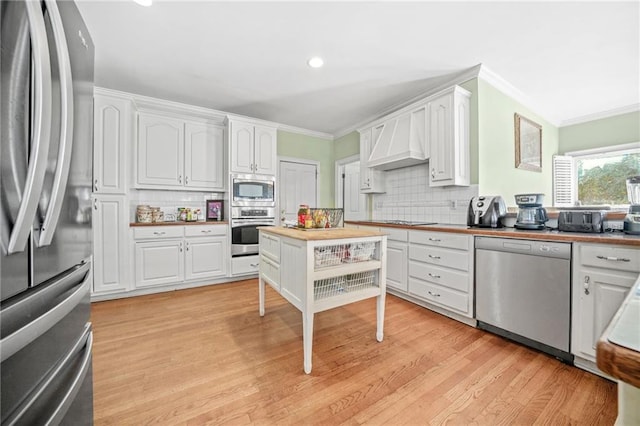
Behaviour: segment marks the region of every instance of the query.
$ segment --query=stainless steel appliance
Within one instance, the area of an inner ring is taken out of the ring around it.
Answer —
[[[523,194],[515,195],[515,201],[519,208],[516,220],[514,227],[518,229],[535,230],[540,230],[545,229],[545,223],[549,220],[547,214],[546,209],[542,207],[544,196],[544,194],[537,193],[535,194]]]
[[[251,175],[232,175],[231,179],[232,189],[232,206],[262,206],[275,207],[275,176]]]
[[[558,217],[558,230],[568,232],[602,233],[604,229],[603,224],[605,216],[605,212],[601,211],[560,211]]]
[[[628,214],[625,217],[623,224],[623,229],[625,233],[635,235],[640,235],[640,176],[634,176],[626,179],[627,190],[630,206]]]
[[[93,424],[92,380],[92,331],[89,323],[92,249],[91,238],[92,122],[94,47],[74,2],[47,0],[43,1],[0,1],[0,68],[1,72],[0,129],[1,138],[0,157],[1,196],[0,211],[0,358],[0,423],[4,425],[21,424]]]
[[[486,227],[497,228],[505,226],[503,222],[507,212],[506,205],[503,198],[500,196],[478,196],[471,199],[468,209],[467,225],[475,227]]]
[[[262,226],[275,226],[275,207],[231,207],[231,219],[230,223],[231,229],[231,251],[232,257],[255,255],[259,254],[259,232],[257,227]]]
[[[573,357],[570,353],[571,288],[570,275],[571,244],[567,243],[484,237],[475,237],[476,257],[476,317],[478,321],[478,327],[543,351],[569,363],[573,363]]]

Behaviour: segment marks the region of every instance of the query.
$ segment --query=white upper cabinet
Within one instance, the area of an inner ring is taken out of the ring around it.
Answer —
[[[458,86],[454,87],[429,100],[427,106],[428,123],[427,121],[428,136],[427,145],[430,150],[430,186],[470,186],[469,133],[469,103],[470,93]]]
[[[184,167],[184,125],[183,121],[165,116],[147,113],[139,113],[138,119],[137,183],[141,185],[153,185],[165,187],[183,187]]]
[[[224,129],[220,127],[199,123],[192,122],[187,122],[185,126],[185,165],[184,169],[185,175],[184,185],[191,188],[214,189],[220,189],[224,188],[223,169],[224,161],[220,160],[224,158]]]
[[[126,180],[126,152],[130,145],[133,136],[132,123],[132,102],[128,99],[100,94],[96,94],[94,98],[94,138],[93,161],[93,192],[103,194],[125,194],[127,189]]]
[[[251,123],[233,120],[229,120],[231,164],[230,171],[234,173],[239,173],[272,175],[276,175],[277,137],[277,129],[263,126],[258,126]]]
[[[200,122],[190,121],[163,115],[141,112],[138,117],[137,172],[136,186],[142,188],[204,190],[224,190],[224,131],[223,127]]]
[[[384,124],[383,124],[361,131],[360,132],[360,193],[384,193],[383,171],[373,169],[368,166],[368,160],[371,152],[373,140],[376,140],[381,134],[384,128]]]

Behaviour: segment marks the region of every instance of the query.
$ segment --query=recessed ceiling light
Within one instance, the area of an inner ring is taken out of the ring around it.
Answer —
[[[312,57],[307,62],[310,67],[315,68],[319,68],[323,66],[324,62],[322,58],[318,57]]]
[[[152,5],[152,1],[154,0],[135,0],[133,1],[142,6],[148,7]]]

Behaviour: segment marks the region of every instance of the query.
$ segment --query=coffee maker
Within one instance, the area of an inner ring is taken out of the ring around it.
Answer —
[[[625,217],[623,224],[623,229],[625,233],[635,235],[640,235],[640,176],[633,176],[626,179],[627,192],[630,205],[628,214]]]
[[[544,194],[537,193],[539,194],[521,194],[515,195],[515,201],[519,208],[516,221],[514,227],[518,229],[533,230],[541,230],[545,228],[545,224],[548,220],[546,209],[542,207],[544,196]]]

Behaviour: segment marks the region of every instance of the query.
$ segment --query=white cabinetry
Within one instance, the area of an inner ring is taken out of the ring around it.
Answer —
[[[128,270],[127,229],[128,224],[126,200],[125,196],[106,194],[107,195],[93,194],[93,213],[92,217],[94,262],[93,263],[93,294],[102,294],[125,291],[129,288]]]
[[[93,186],[93,204],[92,225],[94,258],[93,267],[93,294],[97,295],[128,291],[130,284],[130,278],[128,266],[128,252],[127,169],[127,152],[133,139],[133,112],[131,99],[97,90],[94,99]]]
[[[473,245],[473,237],[469,235],[411,230],[409,234],[409,267],[408,290],[409,295],[444,309],[445,313],[449,312],[462,317],[473,318],[473,302],[474,298],[473,287],[474,268]]]
[[[161,226],[135,227],[134,232],[136,287],[140,288],[145,287],[172,284],[177,284],[187,281],[222,277],[226,275],[227,244],[226,225]]]
[[[595,365],[596,345],[598,340],[622,303],[629,290],[636,280],[640,271],[640,250],[628,247],[582,243],[574,243],[573,250],[572,335],[571,351],[576,357],[575,363],[579,366],[602,375]]]
[[[102,194],[126,194],[126,165],[127,151],[130,147],[133,135],[132,116],[132,103],[129,99],[101,94],[96,94],[94,98],[94,124],[93,173],[94,177],[93,186],[93,191]]]
[[[142,188],[205,190],[224,190],[223,172],[224,168],[224,127],[211,124],[185,120],[159,114],[140,112],[138,116],[137,173],[136,186]]]
[[[256,125],[251,123],[234,120],[229,120],[228,126],[230,137],[230,157],[231,164],[230,171],[234,173],[242,173],[272,175],[276,175],[277,137],[277,130],[274,128]]]
[[[427,144],[430,150],[430,186],[447,186],[451,185],[466,186],[470,185],[469,134],[469,103],[470,93],[459,86],[455,86],[429,100],[427,106],[428,123],[427,127],[428,133]]]
[[[383,193],[384,191],[383,172],[368,167],[368,163],[372,148],[372,141],[378,137],[385,125],[380,125],[360,132],[360,192],[365,193]]]

